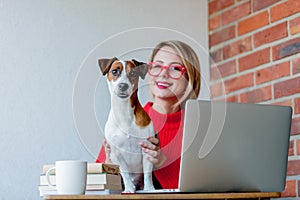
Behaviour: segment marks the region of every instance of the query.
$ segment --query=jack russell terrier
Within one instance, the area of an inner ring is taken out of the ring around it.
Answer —
[[[103,75],[107,75],[107,80],[108,86],[111,96],[111,107],[105,127],[105,135],[107,142],[110,146],[111,150],[110,157],[112,162],[119,165],[125,188],[123,193],[135,193],[137,187],[140,183],[144,184],[143,190],[153,190],[152,172],[153,166],[151,162],[146,159],[147,155],[142,150],[138,142],[147,141],[147,137],[154,136],[154,130],[152,122],[150,118],[141,105],[138,99],[138,81],[140,76],[143,80],[145,78],[148,68],[146,64],[135,60],[130,60],[122,61],[115,58],[111,59],[100,59],[98,62]],[[144,182],[141,181],[143,177]]]

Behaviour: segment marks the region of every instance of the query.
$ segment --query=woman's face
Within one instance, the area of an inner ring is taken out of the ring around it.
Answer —
[[[149,73],[149,77],[150,89],[154,97],[154,98],[178,100],[184,93],[186,89],[188,84],[187,79],[187,73],[185,72],[180,79],[174,79],[168,76],[166,69],[163,69],[160,74],[156,77],[152,76]],[[160,49],[155,56],[152,62],[158,63],[164,65],[162,66],[179,65],[183,66],[181,59],[177,54],[171,47],[165,46]]]

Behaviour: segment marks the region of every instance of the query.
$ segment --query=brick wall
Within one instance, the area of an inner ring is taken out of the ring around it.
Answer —
[[[287,186],[281,197],[292,199],[299,199],[300,195],[300,0],[209,0],[209,31],[210,53],[212,60],[210,69],[211,87],[212,96],[215,100],[247,103],[260,103],[293,106],[293,117],[287,176]]]

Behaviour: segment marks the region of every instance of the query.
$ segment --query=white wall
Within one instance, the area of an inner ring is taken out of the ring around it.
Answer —
[[[106,87],[94,61],[99,58],[113,56],[133,57],[147,61],[150,52],[149,48],[154,46],[158,41],[166,39],[181,39],[192,45],[200,55],[203,78],[208,80],[207,0],[189,0],[147,0],[143,1],[135,0],[114,0],[110,1],[98,0],[0,0],[0,156],[1,160],[0,169],[0,199],[40,199],[37,188],[42,165],[64,159],[83,159],[93,162],[101,143],[101,129],[108,107],[104,105],[108,94],[102,89]],[[203,98],[209,98],[208,90],[205,86],[200,93]],[[142,95],[143,102],[148,100]]]

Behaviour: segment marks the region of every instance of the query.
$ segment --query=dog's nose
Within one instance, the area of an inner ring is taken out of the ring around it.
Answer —
[[[118,87],[120,91],[126,91],[129,87],[130,86],[126,83],[122,83],[118,84]]]

